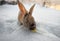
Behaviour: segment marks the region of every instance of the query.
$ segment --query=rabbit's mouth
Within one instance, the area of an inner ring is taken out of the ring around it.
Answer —
[[[33,30],[37,29],[35,28],[37,27],[31,27],[28,29]]]

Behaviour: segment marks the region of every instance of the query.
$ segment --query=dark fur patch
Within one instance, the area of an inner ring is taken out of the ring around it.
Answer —
[[[27,15],[29,14],[25,14],[25,18]]]

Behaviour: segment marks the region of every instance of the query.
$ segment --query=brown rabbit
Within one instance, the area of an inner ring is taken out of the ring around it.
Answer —
[[[26,27],[31,30],[37,29],[36,28],[36,26],[35,21],[32,15],[33,9],[35,5],[35,4],[31,7],[29,12],[25,9],[24,5],[20,2],[18,1],[20,0],[17,0],[18,4],[18,6],[20,10],[18,17],[18,21]]]

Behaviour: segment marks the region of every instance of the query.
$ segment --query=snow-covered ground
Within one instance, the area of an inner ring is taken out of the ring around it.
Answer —
[[[38,31],[39,29],[38,33],[31,32],[28,30],[24,28],[22,28],[24,27],[18,24],[18,19],[17,18],[19,10],[17,5],[6,5],[0,6],[0,41],[60,41],[60,11],[53,9],[50,8],[40,7],[37,3],[34,9],[33,14],[33,15],[35,19],[37,27]],[[28,11],[31,6],[31,4],[27,5],[29,4],[25,4],[26,9],[27,9]]]

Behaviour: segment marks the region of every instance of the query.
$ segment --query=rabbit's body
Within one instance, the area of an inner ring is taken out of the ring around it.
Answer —
[[[26,27],[31,30],[34,30],[36,27],[35,21],[32,15],[33,7],[34,9],[35,4],[31,7],[29,12],[27,11],[21,2],[18,1],[20,0],[17,0],[20,11],[18,17],[18,21]]]

